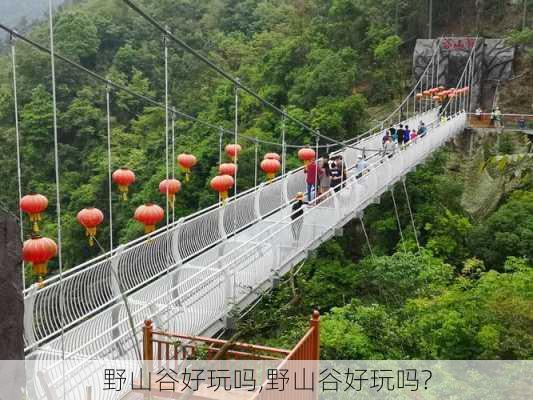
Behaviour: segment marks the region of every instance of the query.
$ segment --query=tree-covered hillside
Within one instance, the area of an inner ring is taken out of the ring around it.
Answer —
[[[374,255],[370,254],[359,223],[348,224],[343,237],[326,243],[295,277],[289,277],[279,290],[266,294],[262,303],[239,326],[242,335],[260,342],[290,347],[301,334],[313,307],[324,313],[322,355],[328,358],[532,358],[533,278],[531,263],[533,244],[531,159],[520,156],[520,163],[500,161],[502,157],[524,153],[524,139],[513,139],[512,147],[487,142],[479,166],[455,149],[446,149],[406,179],[421,251],[417,247],[402,186],[395,187],[405,242],[401,242],[390,194],[366,210],[365,221]],[[336,140],[356,136],[398,104],[411,85],[411,57],[415,38],[427,37],[427,0],[137,0],[141,6],[176,35],[279,107]],[[63,264],[68,269],[101,253],[99,247],[89,247],[75,214],[84,207],[97,206],[108,216],[106,85],[58,60],[56,64],[63,244]],[[120,0],[85,0],[59,10],[54,19],[56,52],[131,90],[163,103],[164,97],[163,37]],[[143,234],[142,226],[132,220],[133,210],[148,200],[164,205],[164,197],[157,189],[165,174],[165,115],[163,110],[122,91],[111,90],[112,169],[127,166],[136,172],[137,182],[132,186],[127,204],[113,188],[114,241],[124,243]],[[50,57],[19,40],[16,44],[19,117],[22,155],[22,192],[39,191],[51,202],[41,224],[44,236],[57,237]],[[234,87],[173,43],[169,49],[170,104],[215,126],[233,129]],[[527,51],[532,42],[531,29],[521,30],[523,5],[496,0],[447,1],[434,1],[433,34],[478,34],[490,37],[508,36]],[[177,117],[175,153],[193,152],[200,162],[176,199],[176,219],[216,202],[216,194],[207,186],[218,165],[218,131]],[[7,43],[0,57],[0,207],[18,214],[18,197],[11,59]],[[245,94],[240,94],[239,125],[241,134],[279,143],[282,124],[280,117]],[[486,172],[501,184],[495,206],[482,215],[470,213],[464,201],[472,196],[466,175]],[[242,139],[243,150],[239,162],[239,192],[254,185],[254,144]],[[314,143],[314,138],[290,121],[286,128],[288,144]],[[48,26],[40,22],[31,27],[30,38],[48,47]],[[105,249],[109,249],[109,223],[105,220],[96,237]],[[526,80],[531,74],[531,57],[522,59]],[[517,79],[514,84],[521,86],[520,102],[532,98]],[[288,168],[299,165],[294,152],[289,153]],[[282,149],[261,144],[259,154]],[[2,10],[16,2],[1,0]],[[13,13],[30,2],[19,1]],[[55,261],[50,264],[51,273],[58,273]],[[27,282],[35,280],[28,271]]]

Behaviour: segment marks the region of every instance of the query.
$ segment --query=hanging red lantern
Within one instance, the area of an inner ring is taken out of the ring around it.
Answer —
[[[213,178],[210,183],[211,188],[219,193],[222,201],[224,202],[228,197],[228,191],[232,188],[234,184],[234,180],[232,176],[228,175],[220,175]]]
[[[119,190],[122,195],[123,202],[128,200],[127,193],[130,185],[134,183],[136,178],[134,172],[129,169],[125,167],[123,167],[113,172],[112,177],[113,182],[118,185]]]
[[[44,195],[38,194],[34,192],[30,192],[29,194],[21,198],[19,205],[21,210],[29,215],[30,220],[32,223],[32,228],[33,232],[39,232],[38,221],[42,221],[41,213],[45,211],[48,205],[48,200]]]
[[[194,155],[186,153],[181,154],[177,156],[177,161],[180,167],[185,174],[185,182],[189,182],[189,178],[191,170],[197,163],[197,159]]]
[[[171,208],[174,209],[175,195],[181,191],[181,182],[176,179],[166,179],[161,181],[159,185],[159,191],[164,194],[168,194],[168,201]]]
[[[104,216],[102,212],[98,208],[91,207],[85,208],[78,212],[77,216],[77,220],[86,230],[86,235],[89,239],[89,245],[92,246],[94,245],[94,239],[96,235],[97,226],[103,222]]]
[[[159,206],[155,204],[149,203],[140,206],[135,210],[134,219],[143,224],[145,234],[147,234],[154,231],[157,224],[164,218],[165,214],[164,210]]]
[[[238,154],[242,149],[242,147],[238,144],[229,144],[225,146],[225,150],[226,154],[230,157],[233,162],[235,162],[238,156]]]
[[[310,148],[303,148],[298,151],[298,157],[304,164],[304,168],[307,169],[307,166],[314,160],[316,155],[314,150]]]
[[[429,90],[425,90],[422,92],[424,96],[429,97],[431,93]]]
[[[267,178],[270,182],[280,170],[281,168],[281,164],[278,160],[274,159],[265,159],[261,162],[260,166],[263,171],[267,174]]]
[[[219,175],[229,175],[233,177],[235,176],[237,169],[236,165],[233,163],[224,163],[219,166]]]
[[[24,242],[22,256],[23,254],[23,260],[32,264],[33,273],[39,277],[39,281],[42,285],[43,278],[48,272],[47,265],[50,260],[51,259],[56,256],[58,248],[55,242],[51,239],[39,236],[40,235],[32,235],[32,237]]]
[[[281,161],[281,158],[279,154],[272,152],[271,153],[267,153],[264,155],[264,159],[272,159],[276,160]]]

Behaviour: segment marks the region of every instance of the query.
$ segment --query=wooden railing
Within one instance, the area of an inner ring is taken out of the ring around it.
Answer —
[[[274,370],[287,370],[290,375],[301,374],[301,366],[306,368],[305,375],[314,377],[314,391],[306,391],[296,390],[294,385],[289,385],[282,391],[268,389],[269,382],[265,381],[258,391],[249,393],[243,392],[227,392],[223,394],[224,399],[269,400],[280,399],[303,400],[313,400],[317,399],[318,371],[318,362],[320,354],[320,315],[316,310],[312,316],[309,329],[302,338],[292,350],[288,350],[198,336],[183,335],[155,330],[152,321],[146,320],[143,330],[143,358],[150,363],[164,363],[165,361],[198,360],[278,360],[275,364]],[[204,391],[200,393],[194,393],[191,398],[214,399],[209,391]],[[154,395],[162,395],[158,391],[152,390]],[[171,392],[178,398],[183,394]]]
[[[493,120],[490,113],[481,113],[480,115],[476,114],[469,114],[468,125],[473,128],[498,128],[522,130],[533,130],[533,115],[519,114],[501,114],[498,121]]]
[[[301,400],[314,400],[318,398],[318,377],[319,373],[318,362],[320,358],[320,316],[318,311],[314,311],[310,323],[310,328],[300,341],[278,367],[278,371],[284,369],[288,371],[287,376],[292,378],[295,374],[302,377],[304,373],[307,378],[313,377],[313,381],[314,391],[302,390],[297,390],[293,385],[289,384],[284,391],[268,390],[269,382],[265,382],[262,386],[262,390],[254,395],[250,400],[276,400],[280,399]]]
[[[290,351],[271,347],[255,345],[211,338],[207,337],[184,335],[154,330],[152,321],[145,321],[143,340],[143,356],[144,360],[159,360],[163,361],[178,360],[211,360],[215,358],[229,360],[282,360],[290,355]]]

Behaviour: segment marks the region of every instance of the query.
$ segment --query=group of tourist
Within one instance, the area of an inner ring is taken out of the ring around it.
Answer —
[[[424,122],[422,121],[417,129],[412,129],[407,125],[399,124],[399,127],[392,127],[388,129],[382,139],[382,155],[390,158],[399,148],[403,148],[411,143],[416,141],[419,137],[424,137],[427,133],[427,129]]]
[[[292,208],[291,217],[292,221],[291,228],[294,241],[299,241],[300,234],[304,221],[300,218],[303,214],[303,206],[315,203],[326,198],[331,189],[337,191],[342,188],[347,178],[347,170],[342,155],[331,156],[327,155],[321,159],[319,163],[312,161],[305,169],[307,193],[307,201],[303,192],[297,193]],[[410,129],[408,125],[399,124],[388,129],[382,139],[382,157],[392,157],[395,152],[414,142],[420,137],[424,137],[427,133],[427,128],[422,120],[417,129]],[[368,163],[363,155],[359,155],[355,167],[356,178],[361,177],[368,169]]]
[[[321,159],[318,165],[314,160],[305,168],[307,191],[307,198],[309,202],[321,195],[329,193],[331,187],[336,191],[338,191],[347,177],[347,173],[346,166],[341,155],[330,156],[326,155]]]

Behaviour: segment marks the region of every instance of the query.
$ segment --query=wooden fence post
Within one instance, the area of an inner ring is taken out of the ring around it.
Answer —
[[[153,360],[153,326],[151,320],[145,320],[143,330],[143,360],[148,361]]]
[[[310,323],[311,328],[313,328],[313,360],[320,360],[320,315],[318,311],[314,309]]]

